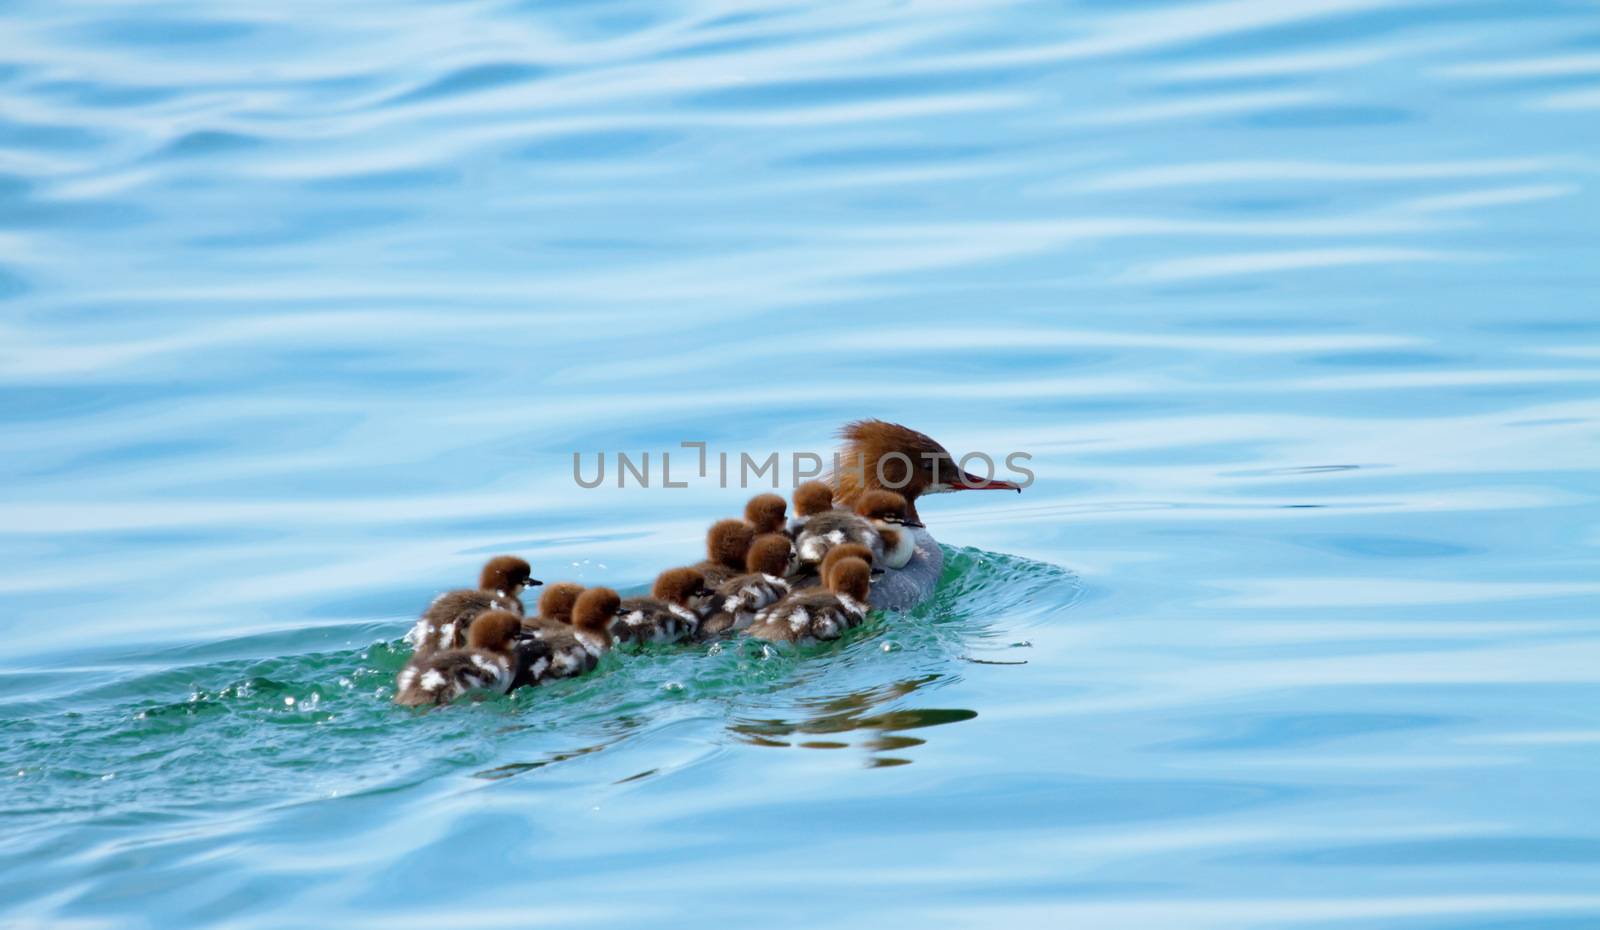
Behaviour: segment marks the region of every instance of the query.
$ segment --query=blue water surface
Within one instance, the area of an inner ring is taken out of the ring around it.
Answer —
[[[531,927],[1545,928],[1600,927],[1600,159],[1600,11],[1590,2],[1347,0],[774,3],[769,0],[406,0],[319,2],[11,0],[0,15],[0,926],[84,928]],[[405,626],[436,591],[468,582],[488,554],[523,552],[541,576],[633,587],[697,555],[704,526],[750,493],[690,475],[689,488],[577,487],[571,454],[659,453],[702,440],[712,453],[827,452],[840,422],[868,414],[911,423],[958,451],[1027,452],[1038,481],[1022,496],[975,492],[926,500],[921,512],[948,550],[937,598],[830,647],[774,655],[698,646],[609,659],[593,677],[425,715],[388,704]]]

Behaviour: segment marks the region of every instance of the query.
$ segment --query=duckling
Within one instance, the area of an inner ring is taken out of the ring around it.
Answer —
[[[745,522],[751,525],[757,535],[782,532],[785,528],[787,503],[780,495],[769,493],[753,496],[746,505],[744,516]]]
[[[504,693],[510,690],[517,675],[512,639],[521,625],[517,614],[503,610],[490,610],[479,615],[471,621],[466,647],[439,650],[424,658],[407,665],[398,675],[395,703],[405,706],[441,705],[449,703],[472,691],[483,690]]]
[[[875,527],[865,518],[848,510],[832,509],[809,516],[795,538],[801,573],[809,573],[821,563],[831,548],[846,543],[856,543],[867,547],[872,553],[873,561],[881,560],[883,552],[883,542]]]
[[[808,571],[792,575],[788,580],[792,590],[799,591],[821,587],[833,566],[842,558],[858,558],[871,564],[874,556],[869,548],[861,544],[848,542],[830,547],[819,566],[807,566]],[[872,565],[871,579],[875,581],[884,573],[880,567]]]
[[[537,616],[523,618],[518,639],[519,675],[515,687],[535,684],[552,674],[550,669],[558,664],[568,667],[583,666],[587,651],[576,637],[572,624],[572,613],[576,600],[584,592],[582,586],[572,582],[558,582],[546,587],[539,600]]]
[[[489,610],[508,610],[519,616],[524,612],[521,596],[523,589],[543,584],[531,576],[531,568],[525,560],[512,556],[496,556],[488,561],[480,574],[479,589],[452,590],[436,597],[407,635],[414,647],[414,657],[424,657],[438,650],[459,648],[465,642],[468,626],[475,617]]]
[[[876,489],[863,492],[857,500],[856,513],[869,521],[883,541],[882,563],[885,568],[901,569],[910,561],[916,551],[916,537],[906,528],[921,528],[923,524],[908,516],[908,504],[905,497],[894,491]]]
[[[709,528],[707,536],[707,559],[690,567],[702,574],[705,585],[713,588],[733,577],[744,572],[746,556],[756,534],[750,525],[739,519],[729,519],[716,522]]]
[[[832,566],[830,574],[826,576],[827,590],[795,593],[759,614],[747,632],[751,637],[769,641],[794,642],[837,639],[846,631],[861,624],[868,610],[867,601],[870,591],[870,565],[861,558],[843,558]]]
[[[525,624],[524,640],[541,643],[548,651],[548,664],[541,666],[538,661],[540,654],[537,647],[531,647],[528,656],[531,661],[519,670],[518,684],[535,684],[548,679],[574,677],[592,670],[600,658],[613,644],[611,629],[621,613],[621,598],[612,588],[598,587],[585,590],[578,596],[571,609],[571,625],[541,617],[531,629]]]
[[[795,515],[788,523],[787,532],[792,537],[797,536],[811,516],[832,510],[834,506],[833,490],[827,483],[813,480],[805,482],[796,487],[793,496]]]
[[[584,591],[583,585],[565,581],[552,584],[543,591],[538,603],[538,620],[568,626],[572,625],[572,612],[577,599]]]
[[[875,581],[883,574],[883,569],[876,565],[872,564],[872,552],[868,547],[855,543],[846,543],[831,548],[819,567],[818,576],[818,582],[828,576],[834,566],[841,560],[847,558],[858,558],[869,563],[871,567],[871,579]]]
[[[662,571],[654,583],[651,596],[629,598],[622,601],[619,621],[613,625],[612,632],[618,642],[641,643],[673,643],[695,635],[702,619],[697,610],[714,592],[706,586],[703,575],[694,568],[675,568]]]
[[[747,573],[730,579],[718,587],[711,605],[715,612],[701,624],[699,635],[701,639],[708,639],[718,635],[748,628],[757,612],[779,601],[790,592],[790,585],[784,578],[794,558],[794,545],[785,534],[774,532],[758,536],[752,544],[746,560]]]

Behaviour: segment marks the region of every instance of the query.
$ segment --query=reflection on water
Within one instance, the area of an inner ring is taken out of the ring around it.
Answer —
[[[965,721],[977,717],[977,711],[958,709],[919,708],[872,712],[884,704],[910,695],[924,686],[942,680],[945,675],[931,674],[821,700],[797,702],[797,708],[805,715],[792,719],[766,718],[735,718],[727,728],[741,740],[749,745],[827,749],[839,749],[859,746],[871,753],[867,765],[878,767],[909,764],[912,759],[879,755],[885,752],[923,745],[923,739],[898,735],[902,731]],[[865,730],[854,742],[806,737],[854,733]]]

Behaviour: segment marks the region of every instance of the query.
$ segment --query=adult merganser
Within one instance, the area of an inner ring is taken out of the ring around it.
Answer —
[[[757,535],[782,532],[785,528],[787,503],[779,494],[764,493],[753,497],[747,503],[744,513],[744,519],[753,529]]]
[[[717,588],[712,603],[713,613],[700,625],[700,639],[706,639],[748,627],[758,612],[782,599],[790,592],[790,585],[784,578],[794,558],[794,545],[783,533],[768,533],[757,537],[751,546],[746,562],[747,573],[729,579]]]
[[[838,434],[845,441],[832,476],[836,502],[854,508],[860,494],[873,489],[885,489],[899,492],[907,500],[907,516],[916,523],[922,523],[915,503],[921,495],[971,489],[1000,489],[1021,491],[1020,485],[1007,481],[981,478],[964,471],[945,448],[930,437],[902,425],[875,419],[865,419],[846,424]]]
[[[700,572],[706,584],[714,588],[734,576],[744,572],[746,556],[756,534],[750,525],[739,519],[727,519],[716,522],[709,528],[707,536],[707,559],[690,567]]]
[[[808,481],[797,486],[793,494],[795,516],[788,522],[787,531],[791,537],[797,536],[811,516],[834,509],[834,500],[833,489],[827,484],[821,481]]]
[[[654,584],[651,597],[630,597],[622,601],[617,621],[610,628],[618,643],[674,643],[695,635],[702,619],[697,610],[714,592],[706,586],[702,573],[692,568],[674,568],[660,572]]]
[[[867,614],[871,569],[867,562],[858,558],[844,558],[835,563],[826,579],[827,590],[794,593],[760,614],[747,632],[752,637],[769,641],[793,642],[836,639],[849,629],[859,626]]]
[[[970,489],[1004,489],[1021,491],[1021,486],[1007,481],[986,480],[965,472],[941,445],[924,434],[898,424],[870,419],[847,424],[839,434],[844,441],[831,478],[838,502],[853,507],[864,492],[875,489],[895,490],[907,499],[907,518],[921,524],[916,505],[920,495]],[[925,601],[936,587],[943,570],[943,550],[924,528],[899,531],[914,537],[915,548],[910,560],[902,569],[890,570],[871,586],[871,604],[876,609],[903,610]]]
[[[905,528],[922,528],[922,524],[907,516],[908,505],[905,497],[896,492],[876,489],[864,492],[857,500],[856,513],[871,523],[883,542],[882,565],[889,569],[901,569],[910,561],[916,549],[916,537]]]
[[[398,675],[395,703],[407,706],[418,706],[447,704],[472,691],[483,690],[504,693],[512,687],[517,671],[512,648],[513,637],[520,628],[521,620],[514,612],[492,609],[481,614],[471,622],[467,647],[438,650],[422,660],[408,665]]]
[[[436,597],[407,635],[414,647],[414,657],[424,657],[438,650],[460,648],[465,641],[468,627],[474,618],[488,610],[508,610],[519,616],[525,613],[520,595],[525,588],[540,585],[540,581],[531,577],[531,568],[525,560],[514,556],[496,556],[486,563],[480,574],[479,588],[448,591]]]

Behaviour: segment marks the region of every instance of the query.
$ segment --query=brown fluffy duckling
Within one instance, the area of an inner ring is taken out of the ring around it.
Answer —
[[[707,559],[692,566],[694,570],[700,572],[707,586],[714,588],[734,576],[744,572],[746,556],[756,534],[750,525],[739,519],[728,519],[716,522],[709,529],[707,535]]]
[[[524,616],[519,637],[519,676],[516,686],[535,684],[547,677],[556,677],[552,669],[559,665],[564,668],[582,668],[586,663],[586,650],[576,636],[572,623],[572,613],[577,599],[584,591],[582,586],[572,582],[558,582],[545,587],[538,604],[538,616]]]
[[[757,535],[783,532],[786,522],[787,503],[781,495],[770,493],[764,493],[752,497],[747,504],[744,513],[744,521],[751,525]]]
[[[768,533],[757,537],[752,544],[746,560],[747,573],[730,578],[717,588],[711,605],[714,612],[701,624],[700,637],[706,639],[729,632],[745,629],[752,623],[757,612],[777,602],[790,593],[790,586],[785,577],[794,559],[793,542],[783,533]]]
[[[582,585],[568,581],[552,583],[542,592],[538,604],[538,618],[544,621],[572,626],[572,613],[577,600],[584,590]]]
[[[872,553],[874,562],[882,558],[883,542],[875,527],[865,518],[849,510],[832,509],[810,516],[794,538],[801,571],[807,573],[815,570],[834,546],[853,543],[867,547]]]
[[[827,578],[834,566],[844,558],[858,558],[869,563],[872,568],[871,576],[874,581],[883,574],[883,569],[876,565],[872,565],[872,552],[868,547],[855,543],[847,543],[831,548],[819,567],[818,580]]]
[[[617,641],[637,644],[652,643],[660,644],[677,642],[695,635],[701,622],[699,609],[714,592],[705,584],[704,576],[697,569],[684,567],[665,570],[659,574],[653,586],[651,596],[627,598],[622,601],[618,620],[611,628]]]
[[[814,480],[805,482],[797,486],[793,494],[794,510],[795,516],[788,522],[787,531],[791,537],[796,536],[811,517],[834,509],[834,490],[826,483]]]
[[[890,569],[901,569],[910,561],[916,550],[916,536],[906,528],[921,528],[922,524],[908,516],[908,504],[905,496],[893,491],[875,489],[864,492],[857,500],[856,513],[873,525],[883,542],[881,559],[883,567]]]
[[[621,610],[621,597],[612,588],[598,587],[582,591],[571,607],[571,625],[543,618],[531,628],[525,626],[525,640],[541,642],[548,651],[548,665],[539,666],[537,650],[530,650],[531,661],[519,674],[519,683],[537,683],[546,679],[574,677],[592,670],[600,658],[613,644],[611,629]]]
[[[472,619],[466,647],[440,650],[407,665],[398,675],[395,703],[407,706],[446,705],[471,691],[483,690],[504,693],[510,690],[518,674],[513,639],[520,628],[521,620],[517,614],[503,610],[489,610]]]
[[[747,632],[754,638],[770,641],[793,642],[838,639],[845,631],[860,625],[867,614],[871,569],[867,562],[858,558],[844,558],[837,562],[826,577],[827,589],[795,593],[760,614]]]
[[[869,563],[872,567],[871,577],[874,581],[883,574],[882,568],[873,564],[874,554],[868,547],[857,543],[848,542],[830,547],[820,565],[808,566],[808,571],[795,575],[788,579],[792,589],[796,591],[823,586],[825,580],[835,563],[844,558],[858,558]]]
[[[425,656],[441,649],[459,648],[465,643],[469,624],[479,615],[489,610],[508,610],[521,617],[524,612],[521,595],[525,588],[541,585],[540,581],[531,577],[531,568],[525,560],[514,556],[496,556],[487,562],[481,572],[478,588],[449,591],[436,597],[407,635],[414,646],[414,656]]]

